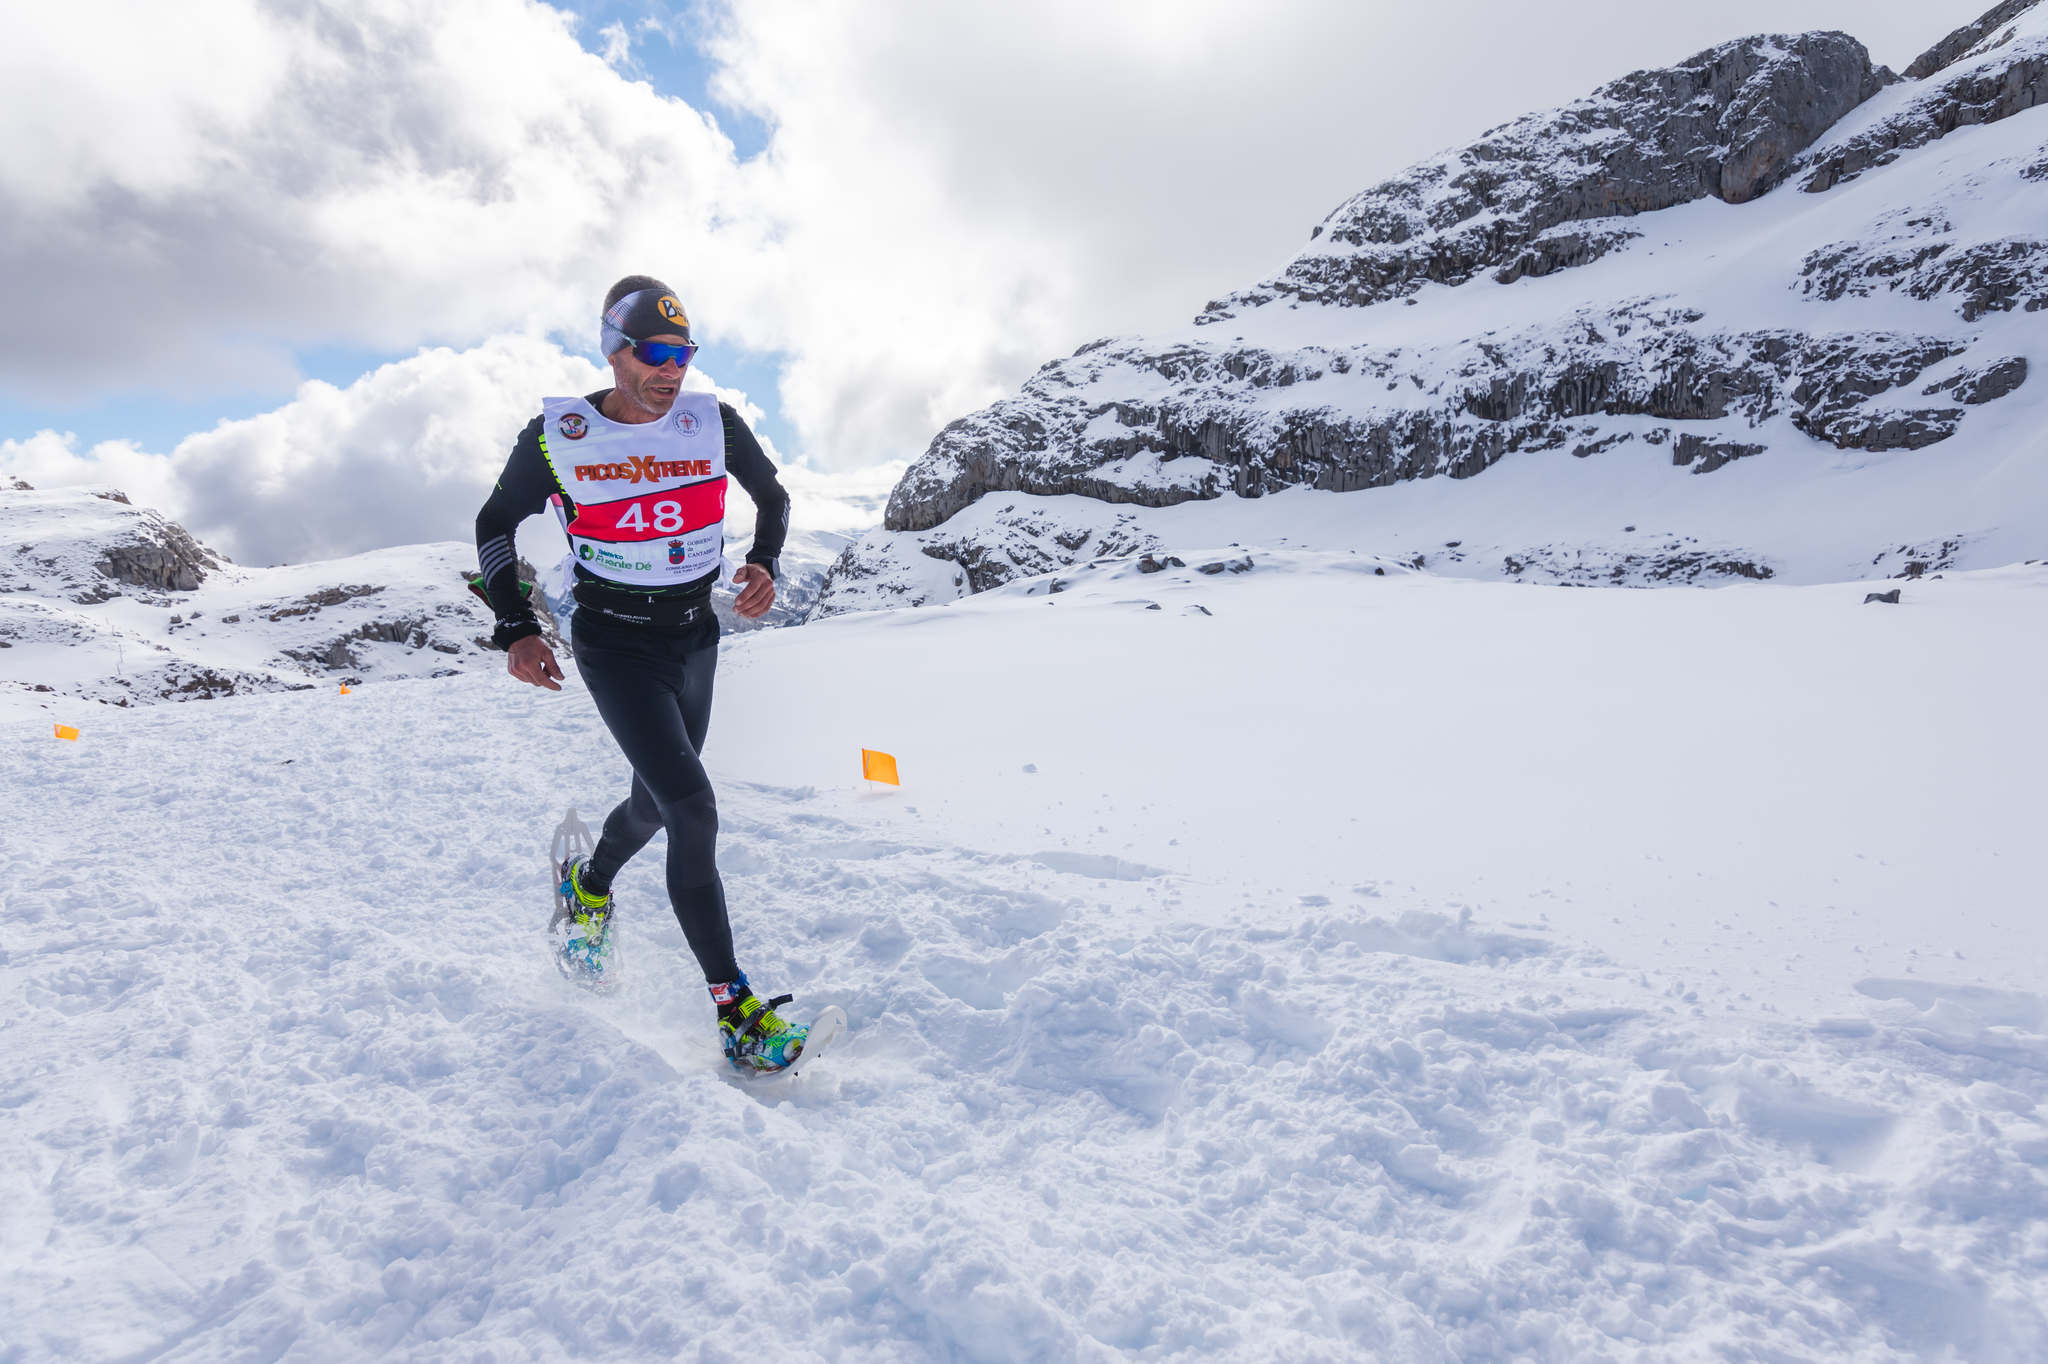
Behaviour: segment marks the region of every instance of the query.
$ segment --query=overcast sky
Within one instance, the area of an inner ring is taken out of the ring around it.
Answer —
[[[1041,364],[1096,336],[1173,324],[1284,264],[1330,207],[1416,159],[1627,72],[1753,32],[1845,28],[1894,69],[1987,5],[1907,0],[1555,0],[1268,0],[1256,6],[1193,0],[731,0],[593,0],[577,9],[506,0],[187,0],[125,9],[118,24],[91,6],[16,6],[0,56],[0,468],[39,483],[111,481],[185,519],[195,532],[247,562],[300,561],[397,543],[463,538],[515,432],[547,393],[595,386],[596,304],[619,274],[652,272],[678,288],[703,343],[700,380],[745,398],[780,457],[825,473],[915,457],[942,424],[1011,390]]]

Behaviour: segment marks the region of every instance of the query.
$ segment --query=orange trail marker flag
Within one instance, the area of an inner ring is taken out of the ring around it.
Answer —
[[[887,753],[863,748],[861,752],[862,758],[863,775],[865,779],[901,786],[895,757]]]
[[[347,695],[351,693],[351,688],[345,683],[340,685],[339,694],[343,695]]]
[[[73,741],[78,740],[80,732],[77,728],[61,724],[54,725],[55,737],[62,740]]]

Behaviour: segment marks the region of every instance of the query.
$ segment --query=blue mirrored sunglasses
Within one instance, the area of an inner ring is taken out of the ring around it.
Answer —
[[[643,364],[655,368],[673,360],[680,368],[687,368],[698,349],[697,344],[687,343],[682,344],[636,341],[631,346],[634,357]]]

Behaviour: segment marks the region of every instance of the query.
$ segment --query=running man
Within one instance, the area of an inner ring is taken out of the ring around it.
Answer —
[[[737,1067],[776,1071],[794,1060],[808,1032],[775,1014],[787,997],[765,1001],[754,995],[738,964],[715,854],[717,816],[713,789],[700,757],[708,726],[720,632],[709,597],[721,574],[727,476],[736,478],[757,507],[756,535],[737,576],[736,612],[749,619],[763,615],[774,602],[777,558],[786,538],[790,500],[744,419],[713,394],[681,391],[695,349],[685,311],[672,290],[648,276],[628,276],[605,297],[600,333],[615,385],[584,397],[550,397],[518,438],[498,483],[476,519],[483,586],[497,620],[494,643],[508,651],[508,672],[523,682],[557,691],[563,675],[518,581],[513,535],[519,523],[561,496],[574,565],[572,652],[598,712],[634,770],[630,795],[609,814],[591,856],[568,862],[560,894],[590,919],[589,936],[601,941],[612,914],[611,886],[620,869],[661,829],[667,830],[667,888],[672,908],[710,986],[726,1055]]]

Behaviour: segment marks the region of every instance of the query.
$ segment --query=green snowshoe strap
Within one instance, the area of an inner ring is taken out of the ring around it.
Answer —
[[[466,582],[469,590],[488,606],[490,605],[484,576],[480,573],[468,575]],[[522,600],[530,600],[536,585],[533,582],[521,579],[517,582]]]
[[[775,1008],[793,1001],[793,995],[786,994],[762,1002],[759,1008],[744,1013],[739,1027],[735,1029],[732,1040],[735,1046],[742,1042],[759,1029],[763,1016],[772,1013]],[[759,996],[748,996],[759,1002]]]

